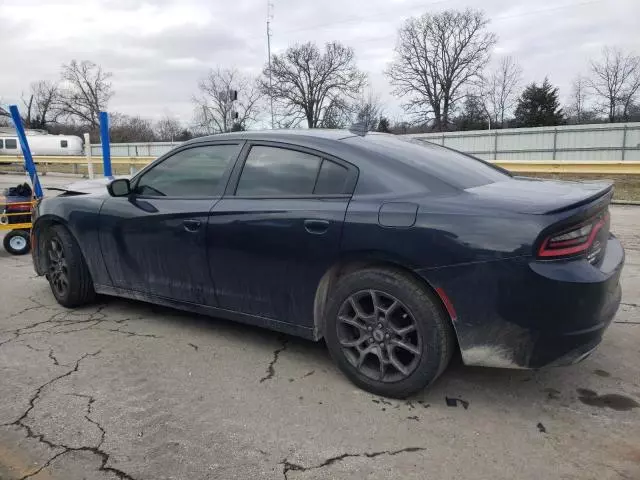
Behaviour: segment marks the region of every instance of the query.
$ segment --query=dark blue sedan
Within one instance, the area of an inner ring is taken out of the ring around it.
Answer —
[[[33,252],[36,272],[47,277],[57,301],[68,308],[86,304],[100,294],[127,297],[261,326],[315,340],[325,339],[332,358],[353,383],[373,393],[402,398],[428,386],[442,373],[457,350],[466,364],[513,368],[530,368],[575,363],[594,351],[619,307],[623,248],[610,232],[608,207],[613,194],[611,183],[574,183],[515,177],[499,168],[459,152],[415,140],[383,134],[354,135],[348,131],[303,130],[236,133],[199,138],[178,146],[130,179],[118,179],[90,193],[82,189],[43,200],[35,213]]]

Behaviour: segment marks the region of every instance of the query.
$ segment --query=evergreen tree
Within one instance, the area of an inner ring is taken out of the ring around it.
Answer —
[[[456,127],[460,130],[477,130],[486,129],[488,126],[487,116],[482,106],[481,101],[476,95],[468,95],[465,100],[463,107],[463,112],[454,120]]]
[[[520,127],[536,127],[560,125],[564,123],[564,114],[558,98],[558,88],[553,86],[546,77],[541,86],[537,86],[535,82],[526,87],[519,99],[515,113],[516,124]]]
[[[378,124],[377,129],[378,132],[387,133],[391,133],[390,124],[389,120],[385,117],[380,117]]]

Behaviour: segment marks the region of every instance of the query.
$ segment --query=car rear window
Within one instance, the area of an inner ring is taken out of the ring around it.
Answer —
[[[509,179],[510,175],[505,171],[467,155],[437,145],[412,138],[390,135],[372,134],[362,138],[361,146],[372,151],[395,159],[430,175],[451,186],[462,189],[471,188]]]
[[[295,150],[266,146],[253,146],[248,155],[240,177],[236,192],[236,196],[265,196],[312,195],[321,161],[320,157]]]
[[[322,195],[339,194],[345,193],[345,185],[348,180],[348,169],[334,162],[327,160],[323,160],[314,190],[314,194]]]

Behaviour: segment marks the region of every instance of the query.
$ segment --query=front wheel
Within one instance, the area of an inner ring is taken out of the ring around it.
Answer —
[[[28,231],[24,230],[12,230],[5,236],[3,241],[3,245],[6,251],[14,255],[23,255],[29,252],[30,248],[30,235]]]
[[[45,243],[43,252],[46,256],[47,266],[47,276],[52,292],[60,305],[71,308],[90,303],[95,299],[95,293],[91,276],[81,251],[76,241],[67,229],[61,225],[53,225],[45,234]]]
[[[435,381],[449,363],[455,346],[454,333],[449,319],[435,296],[417,280],[398,270],[382,268],[378,269],[370,268],[351,273],[340,279],[330,297],[325,325],[325,337],[330,354],[339,367],[354,384],[372,393],[395,398],[404,398],[423,389]]]

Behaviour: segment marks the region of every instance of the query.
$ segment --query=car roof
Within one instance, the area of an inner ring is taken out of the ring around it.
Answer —
[[[188,143],[196,143],[221,140],[269,140],[273,141],[284,140],[324,139],[329,140],[342,140],[356,135],[348,130],[340,129],[276,129],[274,130],[259,130],[235,132],[211,135],[196,138],[189,141]]]

